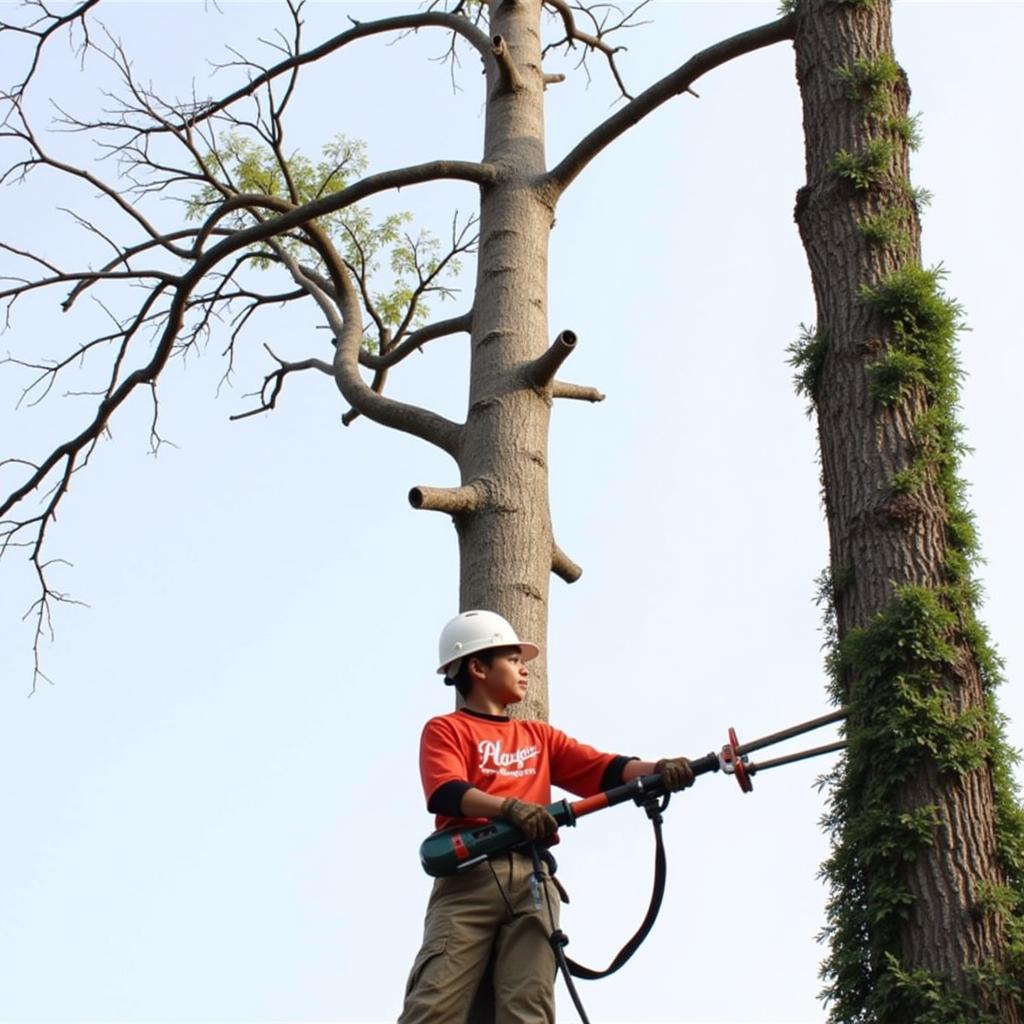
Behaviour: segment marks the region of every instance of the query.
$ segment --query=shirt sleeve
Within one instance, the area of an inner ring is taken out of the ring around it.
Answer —
[[[462,783],[466,789],[470,788],[468,777],[469,773],[462,745],[455,729],[441,717],[427,721],[421,736],[420,753],[420,768],[422,785],[429,810],[435,793],[449,783]],[[447,788],[446,793],[453,791]]]
[[[612,754],[601,752],[568,736],[557,729],[550,728],[549,745],[552,783],[578,796],[589,796],[601,791],[607,775],[614,779],[616,772],[621,776],[622,765],[626,762]]]

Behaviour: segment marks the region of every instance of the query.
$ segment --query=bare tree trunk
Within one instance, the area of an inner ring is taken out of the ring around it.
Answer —
[[[460,607],[490,607],[506,616],[524,636],[541,645],[541,657],[531,665],[531,683],[526,700],[515,709],[518,716],[547,719],[548,708],[545,663],[547,607],[553,548],[547,477],[547,446],[551,398],[528,381],[528,365],[546,350],[550,342],[547,318],[548,242],[554,213],[541,185],[545,171],[543,86],[540,33],[541,0],[520,0],[516,3],[492,2],[491,33],[506,56],[498,63],[507,69],[489,68],[484,161],[498,168],[497,180],[481,193],[480,242],[475,298],[468,416],[458,457],[463,483],[481,488],[480,506],[456,517],[460,546]]]
[[[939,277],[920,268],[919,198],[909,186],[909,146],[917,128],[908,117],[909,86],[893,59],[889,1],[801,0],[796,40],[797,72],[803,101],[808,182],[798,195],[796,216],[811,268],[817,304],[817,326],[795,350],[802,386],[816,404],[831,552],[826,594],[834,609],[836,698],[851,705],[850,751],[833,790],[830,932],[832,951],[825,970],[834,1021],[981,1020],[1019,1021],[1021,1011],[1005,986],[1007,871],[1000,859],[1000,825],[994,776],[1000,736],[987,691],[995,663],[974,616],[969,566],[973,539],[956,477],[955,356],[951,347],[960,312],[937,288]],[[979,968],[999,978],[979,986]]]

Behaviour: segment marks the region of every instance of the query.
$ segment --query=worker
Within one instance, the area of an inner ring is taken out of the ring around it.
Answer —
[[[506,710],[523,699],[528,689],[528,662],[540,654],[536,644],[519,639],[511,624],[491,610],[461,612],[444,627],[440,636],[438,673],[459,692],[464,704],[456,711],[429,719],[422,732],[419,765],[428,810],[436,815],[436,828],[478,826],[493,818],[506,818],[520,829],[529,842],[545,848],[556,841],[557,823],[547,810],[552,783],[579,796],[589,796],[640,776],[658,772],[670,792],[691,785],[694,776],[687,758],[677,757],[652,762],[599,752],[541,721],[509,718]],[[457,874],[436,879],[427,907],[423,941],[408,980],[400,1024],[465,1024],[476,991],[490,967],[494,994],[495,1024],[554,1023],[555,956],[548,939],[558,926],[558,900],[537,899],[534,856],[527,847],[500,853]],[[547,886],[554,860],[547,855],[542,878]]]

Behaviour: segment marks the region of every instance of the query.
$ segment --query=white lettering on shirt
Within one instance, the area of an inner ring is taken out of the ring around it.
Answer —
[[[513,752],[503,752],[501,741],[483,740],[477,745],[480,756],[480,769],[485,774],[498,774],[519,777],[536,774],[535,768],[525,768],[525,763],[539,756],[540,748],[535,745],[520,748]],[[513,766],[518,770],[510,771]]]

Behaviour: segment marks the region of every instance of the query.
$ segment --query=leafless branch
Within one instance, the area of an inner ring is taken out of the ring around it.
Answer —
[[[63,28],[68,28],[70,39],[77,23],[83,39],[77,48],[80,54],[89,46],[89,30],[86,16],[91,8],[98,4],[100,0],[89,0],[76,4],[65,15],[57,15],[51,12],[41,0],[26,0],[21,9],[31,12],[38,12],[35,18],[22,25],[6,21],[0,24],[0,34],[5,32],[35,37],[35,42],[28,70],[17,84],[9,90],[9,98],[20,99],[33,79],[48,40]]]
[[[532,385],[537,388],[546,388],[552,381],[559,368],[575,347],[577,340],[575,333],[569,330],[563,330],[556,338],[548,350],[534,361],[528,368],[527,372]]]
[[[273,409],[288,376],[311,369],[330,376],[356,413],[422,438],[455,455],[462,427],[428,410],[392,400],[381,394],[388,370],[433,340],[471,329],[472,311],[416,329],[426,295],[452,293],[441,275],[475,245],[474,221],[453,221],[451,246],[440,260],[416,238],[405,239],[412,254],[412,292],[391,335],[380,318],[381,350],[370,353],[363,344],[362,308],[374,308],[365,266],[358,287],[319,222],[382,192],[439,180],[458,180],[484,187],[496,179],[496,168],[481,163],[443,160],[363,176],[334,193],[326,181],[316,197],[304,203],[284,148],[284,115],[294,94],[299,68],[358,39],[385,32],[440,26],[469,41],[484,59],[498,59],[472,13],[432,11],[357,25],[317,48],[302,52],[302,1],[288,0],[293,32],[266,41],[283,59],[268,67],[237,55],[226,64],[246,71],[248,84],[216,102],[168,103],[134,77],[131,62],[116,38],[89,38],[86,16],[99,0],[77,4],[67,16],[53,16],[40,0],[28,0],[39,18],[26,26],[0,25],[0,30],[28,35],[34,47],[29,70],[19,85],[5,95],[0,137],[20,148],[18,161],[2,173],[4,182],[43,170],[80,185],[124,216],[108,222],[68,208],[77,225],[103,245],[102,259],[77,269],[5,241],[0,247],[17,264],[0,289],[8,314],[18,297],[54,287],[68,289],[61,308],[68,312],[88,289],[116,326],[76,343],[73,352],[52,361],[7,357],[3,362],[35,372],[22,396],[34,402],[43,399],[63,372],[104,346],[114,346],[104,380],[68,394],[96,395],[87,423],[40,460],[9,459],[0,464],[18,477],[0,506],[0,554],[12,548],[29,549],[40,589],[30,611],[36,622],[36,679],[44,678],[39,659],[40,642],[51,630],[54,605],[75,602],[51,583],[54,561],[42,558],[48,531],[76,473],[85,466],[120,408],[142,388],[153,405],[148,437],[153,453],[169,442],[159,432],[159,379],[169,360],[204,340],[218,320],[231,327],[225,353],[230,375],[238,334],[260,308],[313,297],[337,341],[332,363],[317,358],[283,359],[266,347],[274,365],[255,394],[256,407],[232,416],[237,420]],[[109,61],[119,77],[119,95],[107,94],[107,109],[90,121],[58,108],[58,126],[68,133],[89,133],[121,175],[112,182],[62,157],[57,136],[44,138],[30,124],[21,100],[39,65],[43,46],[59,29],[81,27],[81,46]],[[242,191],[217,130],[225,125],[246,132],[268,148],[288,199]],[[139,202],[159,195],[206,217],[188,229],[163,230],[149,215],[155,208]],[[285,268],[296,288],[253,289],[241,270],[254,259]],[[143,297],[124,314],[116,302],[108,309],[100,296],[133,294],[124,285],[140,287]],[[305,249],[315,254],[315,267],[301,267],[293,254]],[[166,158],[167,147],[177,146],[181,167]],[[370,385],[361,378],[360,365],[374,372]],[[125,220],[136,237],[120,239]]]
[[[480,482],[472,482],[457,488],[439,488],[423,486],[413,487],[408,494],[409,501],[413,508],[421,510],[439,511],[455,516],[477,511],[484,507],[486,500],[486,490]]]
[[[553,552],[552,561],[552,572],[568,583],[575,583],[582,575],[582,568],[574,562],[556,545]]]
[[[502,36],[498,35],[492,39],[491,51],[498,67],[499,73],[500,89],[505,92],[514,92],[523,88],[524,83],[522,77]]]
[[[596,388],[559,381],[554,381],[551,388],[552,398],[558,398],[585,401],[595,403],[604,401],[606,396]]]
[[[674,71],[657,82],[608,118],[579,142],[549,173],[547,179],[556,196],[560,196],[585,167],[603,150],[626,131],[671,98],[684,92],[702,75],[735,58],[781,41],[794,38],[796,15],[789,14],[775,21],[730,37],[699,52]]]
[[[283,387],[285,378],[292,373],[310,370],[317,370],[333,378],[333,369],[329,363],[313,358],[292,362],[281,360],[265,343],[264,348],[278,364],[278,369],[267,375],[260,390],[256,395],[260,400],[259,406],[245,412],[232,415],[230,419],[235,421],[273,410]]]
[[[165,235],[157,230],[141,212],[119,190],[83,168],[59,160],[44,150],[22,113],[19,100],[12,100],[12,110],[5,122],[5,128],[0,137],[18,139],[29,147],[32,157],[13,166],[22,168],[24,173],[36,166],[46,166],[65,175],[82,180],[112,202],[144,230],[150,239],[161,244],[176,256],[185,257],[186,253],[170,244]],[[10,168],[4,177],[8,177],[12,173]],[[17,125],[12,127],[12,121],[16,121]]]
[[[472,311],[459,316],[430,324],[408,334],[401,344],[380,355],[375,355],[364,350],[360,352],[360,364],[368,368],[376,370],[388,368],[397,364],[414,351],[421,351],[424,345],[433,340],[459,333],[469,333],[472,325]]]
[[[303,53],[295,54],[255,76],[243,87],[216,101],[210,101],[190,113],[187,124],[193,126],[224,110],[241,99],[251,96],[269,82],[306,64],[317,62],[354,41],[385,33],[408,31],[428,27],[445,28],[465,38],[480,54],[484,60],[490,59],[490,42],[486,35],[468,19],[458,14],[427,10],[415,14],[398,16],[367,22],[353,22],[352,28]]]
[[[556,49],[574,50],[577,43],[583,44],[584,49],[576,68],[583,67],[589,77],[586,61],[588,53],[595,51],[603,54],[607,60],[610,70],[621,93],[627,100],[632,98],[625,85],[616,63],[616,55],[624,50],[624,46],[612,46],[607,40],[609,36],[621,30],[638,27],[644,23],[636,20],[637,16],[651,1],[643,0],[624,13],[619,7],[613,4],[571,4],[565,0],[544,0],[544,4],[561,19],[565,34],[562,39],[547,45],[543,50],[544,55]],[[577,23],[576,14],[589,19],[593,29],[592,33],[582,30]]]
[[[375,372],[369,386],[371,391],[378,395],[382,395],[388,376],[388,368],[379,368]],[[343,415],[341,419],[342,425],[346,427],[350,426],[361,414],[358,408],[353,407],[347,410]]]
[[[458,425],[428,410],[384,397],[365,383],[359,372],[359,356],[363,338],[358,295],[347,269],[327,236],[312,222],[303,227],[327,266],[337,299],[333,299],[303,274],[297,261],[286,252],[281,254],[297,284],[306,289],[320,308],[337,341],[333,366],[335,380],[339,390],[352,407],[375,422],[420,437],[454,456],[461,429]]]

